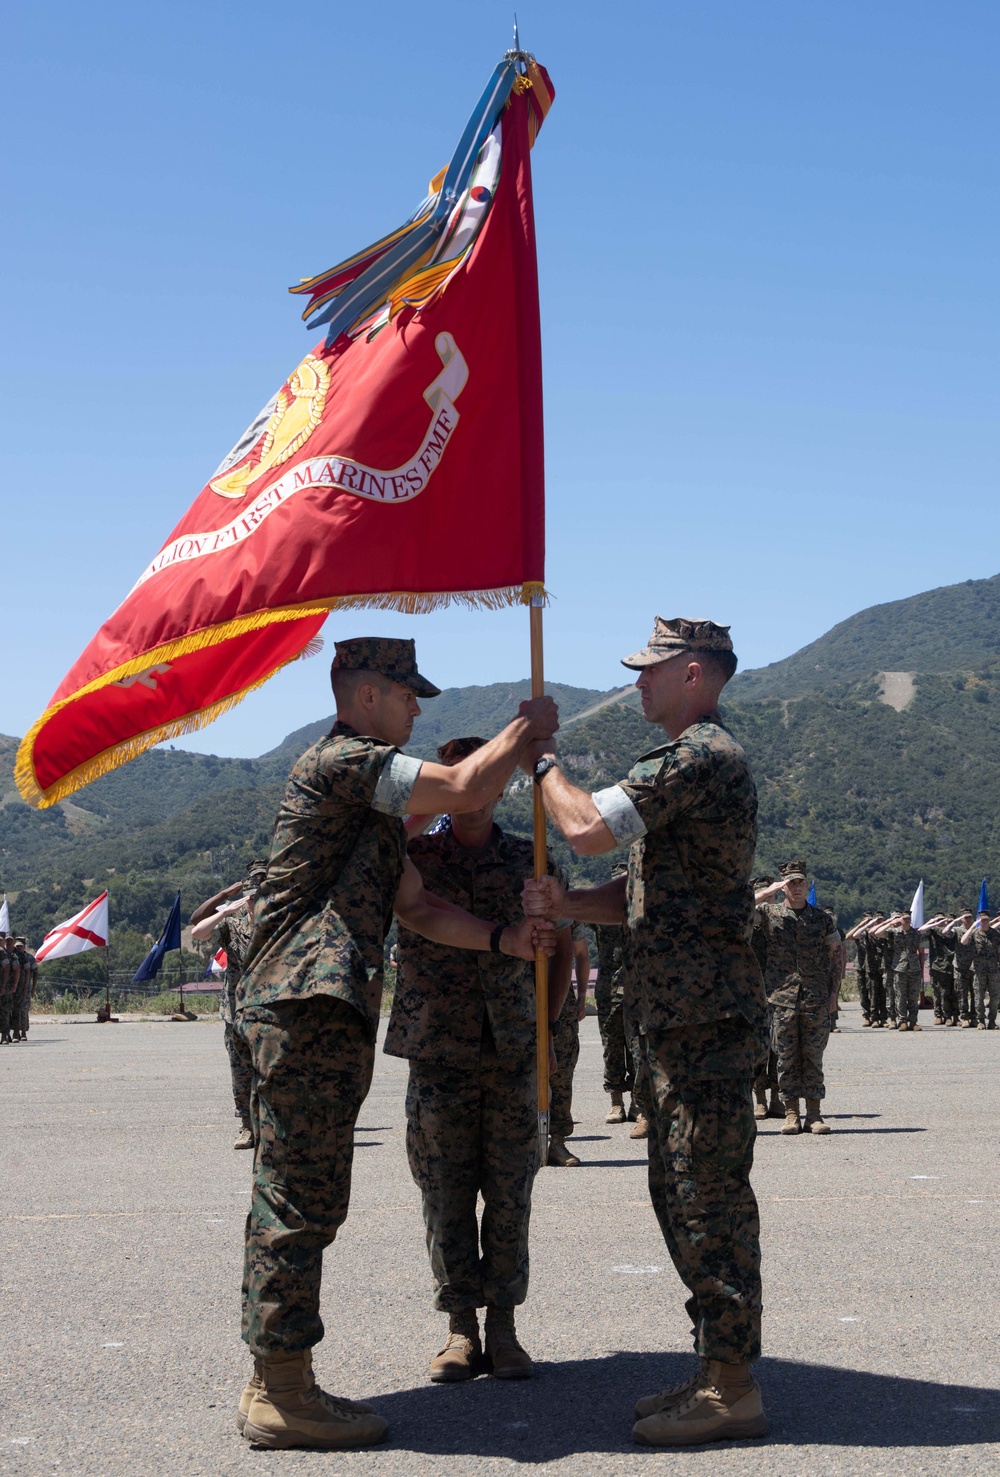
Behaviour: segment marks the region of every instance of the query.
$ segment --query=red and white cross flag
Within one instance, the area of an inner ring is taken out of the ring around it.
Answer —
[[[68,957],[97,947],[106,947],[109,929],[108,916],[108,893],[106,889],[102,894],[70,919],[59,924],[46,935],[36,953],[36,960],[40,963],[48,959]]]

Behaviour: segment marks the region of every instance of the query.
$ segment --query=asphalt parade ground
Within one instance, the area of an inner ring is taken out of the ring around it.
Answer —
[[[857,1006],[848,1006],[827,1054],[830,1137],[783,1138],[772,1119],[758,1137],[755,1181],[763,1222],[765,1356],[757,1368],[771,1427],[766,1440],[664,1453],[630,1443],[634,1399],[685,1378],[692,1364],[683,1296],[645,1195],[645,1146],[606,1124],[597,1021],[586,1020],[574,1101],[581,1169],[543,1169],[534,1192],[531,1290],[517,1327],[537,1366],[533,1381],[430,1386],[425,1365],[440,1345],[446,1320],[432,1310],[419,1201],[405,1161],[403,1100],[406,1065],[381,1055],[359,1125],[351,1215],[324,1263],[325,1336],[315,1355],[318,1375],[332,1392],[372,1399],[391,1424],[386,1445],[360,1453],[257,1452],[237,1435],[233,1414],[250,1362],[237,1332],[241,1250],[252,1156],[236,1152],[222,1030],[218,1022],[85,1024],[39,1018],[26,1045],[0,1050],[2,1230],[0,1273],[0,1472],[62,1474],[328,1474],[602,1473],[769,1474],[996,1473],[1000,1468],[1000,1183],[1000,1034],[935,1028],[923,1011],[921,1034],[862,1031]]]

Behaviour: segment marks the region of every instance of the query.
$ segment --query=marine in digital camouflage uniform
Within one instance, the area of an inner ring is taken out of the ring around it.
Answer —
[[[30,1006],[37,983],[37,963],[34,955],[28,950],[26,936],[16,936],[15,941],[15,950],[20,963],[20,977],[12,1011],[12,1027],[18,1034],[14,1037],[23,1042],[27,1040],[29,1025]]]
[[[443,813],[484,804],[502,791],[526,742],[552,733],[558,720],[552,699],[532,700],[496,739],[452,769],[421,763],[399,752],[420,710],[417,698],[439,693],[417,670],[413,641],[366,638],[337,644],[331,676],[339,716],[332,729],[296,762],[278,813],[267,871],[255,911],[256,927],[244,967],[238,1025],[250,1048],[255,1073],[254,1130],[257,1141],[251,1208],[247,1223],[243,1293],[243,1335],[255,1357],[255,1371],[241,1398],[237,1421],[246,1439],[264,1446],[336,1448],[371,1444],[384,1438],[387,1423],[368,1407],[329,1397],[314,1384],[310,1351],[324,1334],[319,1307],[323,1249],[333,1241],[348,1209],[355,1123],[370,1084],[381,997],[384,941],[395,910],[403,924],[457,946],[533,959],[534,944],[550,953],[552,928],[492,926],[432,897],[406,857],[404,813]]]
[[[855,970],[863,1027],[870,1027],[872,1020],[872,1005],[869,976],[867,950],[867,937],[862,934],[854,937],[855,947]]]
[[[975,1001],[973,967],[974,950],[971,941],[966,942],[964,936],[975,920],[975,915],[971,909],[965,909],[952,923],[950,931],[954,941],[956,992],[961,1028],[972,1028],[975,1024]]]
[[[598,962],[598,972],[595,988],[595,1001],[604,1062],[604,1090],[611,1095],[612,1105],[606,1121],[610,1123],[625,1123],[624,1093],[632,1090],[634,1079],[634,1065],[631,1052],[626,1042],[624,1022],[624,987],[622,975],[622,928],[615,925],[603,925],[594,928]]]
[[[871,1028],[876,1029],[885,1028],[888,1020],[888,1005],[886,993],[883,950],[881,941],[872,937],[873,929],[885,921],[885,915],[877,912],[858,928],[855,937],[859,947],[863,947],[866,961],[869,985]]]
[[[778,1086],[776,1057],[769,1044],[764,1065],[754,1084],[755,1108],[755,1117],[760,1120],[769,1117],[784,1117],[784,1110],[781,1104]],[[763,976],[766,972],[767,952],[767,939],[765,919],[761,909],[755,906],[754,922],[751,939],[751,944]],[[751,886],[755,893],[772,885],[773,877],[765,875],[751,880]],[[768,1039],[770,1043],[770,1016],[768,1022]],[[770,1106],[766,1097],[769,1090],[771,1095]]]
[[[551,1028],[555,1045],[556,1065],[550,1076],[550,1136],[546,1164],[557,1167],[577,1167],[580,1163],[578,1156],[566,1147],[565,1140],[573,1134],[574,1122],[572,1107],[573,1080],[579,1057],[580,1048],[579,1027],[581,1018],[585,1015],[587,982],[589,978],[589,953],[584,925],[573,924],[572,939],[574,964],[573,979],[557,1016],[553,1016]],[[582,963],[576,968],[576,954],[580,944],[587,953],[586,969],[581,980]]]
[[[14,998],[20,974],[20,962],[13,949],[14,940],[12,935],[5,935],[0,941],[0,1045],[13,1044],[11,1026]]]
[[[494,1309],[512,1310],[524,1302],[528,1290],[531,1190],[538,1163],[535,991],[533,964],[507,956],[452,948],[400,927],[397,946],[398,974],[384,1051],[409,1061],[406,1144],[411,1175],[420,1190],[436,1308],[450,1315],[448,1339],[430,1364],[430,1378],[437,1383],[465,1380],[480,1372],[482,1352],[476,1310],[486,1306],[488,1327]],[[520,919],[522,884],[533,875],[533,843],[505,833],[493,821],[492,803],[469,815],[452,814],[444,828],[409,843],[408,854],[432,893],[481,918],[513,923]],[[561,929],[550,973],[552,1007],[567,993],[571,956],[569,928]],[[531,1359],[508,1355],[493,1372],[507,1378],[531,1375]],[[483,1195],[482,1223],[477,1219],[477,1196]],[[438,751],[448,764],[449,745]]]
[[[253,1086],[253,1069],[248,1045],[236,1028],[237,998],[245,960],[249,951],[254,929],[254,899],[267,871],[266,862],[253,861],[248,869],[246,878],[234,888],[225,889],[200,907],[192,916],[192,937],[199,941],[214,936],[217,949],[225,950],[227,960],[226,973],[220,999],[220,1016],[224,1024],[224,1043],[229,1061],[235,1113],[242,1125],[234,1144],[236,1150],[254,1149],[251,1103]],[[240,895],[238,901],[231,899],[234,891]]]
[[[975,1021],[978,1030],[995,1029],[1000,985],[1000,938],[992,926],[989,913],[980,912],[970,940],[972,947],[972,968],[974,984]]]
[[[651,1199],[674,1265],[691,1294],[687,1303],[702,1368],[683,1387],[639,1401],[633,1436],[640,1443],[663,1446],[763,1434],[766,1422],[749,1363],[759,1356],[761,1303],[758,1210],[750,1183],[755,1133],[752,1087],[766,1049],[767,1012],[761,973],[750,943],[755,906],[749,880],[756,844],[757,794],[744,753],[718,716],[718,694],[737,666],[727,629],[708,621],[657,618],[649,644],[623,663],[637,672],[645,717],[665,728],[669,741],[640,758],[625,781],[588,797],[562,776],[550,745],[537,745],[534,771],[549,816],[578,854],[596,854],[619,845],[630,845],[628,879],[562,895],[550,880],[526,886],[526,908],[598,923],[623,921],[626,1005],[635,1007],[654,1099],[649,1134],[649,1184]]]
[[[920,950],[920,936],[912,926],[908,912],[900,912],[873,931],[873,936],[889,948],[887,976],[890,985],[897,1028],[901,1031],[921,1030],[918,1021],[919,1001],[922,984],[922,958]]]
[[[955,936],[951,929],[953,921],[950,917],[941,916],[927,922],[917,932],[925,938],[928,948],[935,1018],[937,1024],[953,1027],[959,1025],[959,1002],[956,988],[955,967]]]
[[[779,1093],[786,1112],[782,1134],[800,1133],[800,1099],[806,1099],[804,1127],[813,1133],[829,1132],[819,1110],[825,1091],[822,1061],[830,1033],[830,1019],[835,999],[834,954],[841,940],[832,916],[806,900],[807,875],[805,862],[795,861],[784,865],[776,882],[755,896],[761,909],[767,942],[766,990],[771,1023],[771,1044],[776,1058]],[[776,889],[784,889],[784,902],[768,900]]]

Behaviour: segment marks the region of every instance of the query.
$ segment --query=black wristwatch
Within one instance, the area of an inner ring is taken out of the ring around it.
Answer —
[[[535,765],[533,771],[534,782],[539,783],[542,779],[551,769],[560,767],[558,759],[551,755],[545,755],[538,760]]]
[[[548,1022],[549,1033],[552,1037],[557,1034],[560,1024],[559,1018]]]

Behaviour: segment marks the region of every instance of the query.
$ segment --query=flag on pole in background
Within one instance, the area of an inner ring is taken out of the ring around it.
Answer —
[[[224,975],[228,967],[228,957],[225,949],[220,948],[213,956],[209,962],[205,974],[205,978],[212,978]]]
[[[816,885],[814,880],[811,884],[807,897],[807,902],[815,907],[816,904]]]
[[[154,979],[162,964],[166,952],[181,949],[180,896],[178,892],[161,935],[143,960],[133,977],[131,983],[135,984]]]
[[[540,326],[529,150],[555,94],[547,74],[528,54],[514,50],[496,68],[447,167],[432,180],[426,200],[400,229],[292,290],[308,296],[307,323],[328,328],[251,423],[68,674],[20,745],[15,778],[30,804],[47,807],[162,740],[208,724],[313,644],[330,609],[370,606],[418,613],[455,601],[492,608],[540,597],[544,590],[544,508]]]
[[[0,932],[5,933],[10,932],[10,923],[9,908],[6,894],[4,892],[2,905],[0,905]]]
[[[57,925],[45,937],[36,953],[36,962],[41,963],[48,959],[68,957],[94,948],[107,947],[109,921],[108,894],[106,890],[70,919]]]
[[[911,901],[910,915],[911,925],[915,930],[921,928],[924,923],[924,883],[922,878]]]
[[[979,895],[978,908],[978,912],[989,912],[989,907],[987,883],[987,879],[983,878]]]

